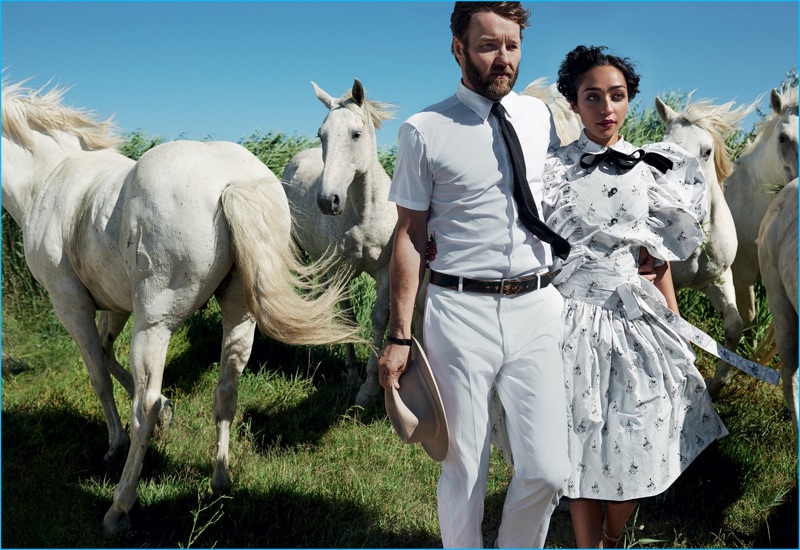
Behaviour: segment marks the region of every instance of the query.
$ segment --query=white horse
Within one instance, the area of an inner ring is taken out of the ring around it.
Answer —
[[[757,135],[738,160],[734,171],[724,182],[724,195],[734,219],[738,244],[737,254],[732,269],[738,309],[746,328],[753,325],[755,320],[755,305],[754,286],[760,278],[757,238],[760,226],[769,205],[775,196],[775,190],[798,176],[798,87],[783,86],[781,90],[773,89],[770,96],[771,112],[767,118],[756,125]],[[728,370],[715,373],[715,380],[720,386],[729,382],[731,374]]]
[[[578,114],[573,111],[565,97],[558,91],[556,83],[548,85],[546,77],[540,77],[529,84],[520,94],[535,97],[543,101],[550,109],[553,116],[557,134],[561,141],[561,145],[567,145],[579,138],[582,130],[582,123]]]
[[[111,123],[99,123],[88,113],[62,106],[63,90],[37,91],[2,83],[2,204],[23,229],[25,258],[32,273],[48,292],[56,315],[79,346],[94,389],[101,402],[109,433],[109,459],[120,454],[130,444],[125,467],[102,525],[110,535],[129,525],[128,513],[134,503],[144,455],[158,416],[168,404],[161,391],[168,341],[179,325],[215,295],[223,318],[223,340],[219,380],[214,393],[214,415],[217,427],[217,455],[211,486],[218,491],[229,489],[231,481],[228,465],[229,430],[235,414],[238,379],[250,356],[256,323],[270,337],[292,344],[340,343],[357,339],[357,328],[334,312],[346,288],[340,280],[326,290],[311,282],[317,271],[301,262],[291,237],[291,220],[287,200],[278,179],[252,154],[236,143],[169,142],[150,150],[136,163],[117,152]],[[122,427],[113,397],[110,372],[120,381],[132,398],[129,440]],[[113,343],[131,314],[135,316],[130,345],[130,374],[114,358]],[[298,286],[313,292],[304,296],[295,292]],[[95,310],[102,311],[95,325]]]
[[[392,238],[397,219],[396,207],[387,200],[391,180],[381,164],[377,153],[376,132],[384,121],[392,117],[391,105],[366,99],[363,85],[355,78],[352,89],[336,100],[312,82],[316,96],[329,110],[318,132],[322,147],[304,150],[294,156],[283,171],[282,182],[291,205],[296,235],[301,248],[314,260],[329,254],[337,261],[332,267],[354,278],[367,272],[376,282],[376,300],[371,313],[372,333],[372,350],[366,369],[366,380],[361,384],[354,348],[350,343],[347,347],[348,381],[361,385],[355,402],[363,406],[380,395],[376,351],[381,349],[389,317],[389,264]]]
[[[682,111],[676,112],[656,96],[656,110],[666,129],[663,140],[675,143],[699,159],[707,182],[708,209],[702,224],[706,233],[706,241],[687,260],[672,263],[672,276],[676,288],[692,288],[704,292],[709,298],[714,308],[722,315],[726,348],[735,351],[738,345],[743,323],[736,306],[736,298],[731,267],[737,252],[737,242],[734,221],[723,194],[722,183],[732,172],[733,165],[728,155],[725,143],[726,138],[737,130],[743,119],[755,108],[755,104],[745,105],[732,109],[733,102],[715,106],[708,100],[691,101],[691,93]],[[715,372],[723,372],[731,367],[721,359]],[[717,391],[713,380],[709,380],[709,390]]]
[[[760,227],[758,239],[758,257],[760,269],[775,330],[775,339],[780,357],[784,396],[792,416],[795,437],[798,430],[798,220],[798,180],[795,178],[778,193],[768,208]]]

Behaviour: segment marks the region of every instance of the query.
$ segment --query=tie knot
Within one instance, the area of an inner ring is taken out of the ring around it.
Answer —
[[[506,111],[500,102],[496,102],[492,104],[491,112],[498,118],[506,118]]]

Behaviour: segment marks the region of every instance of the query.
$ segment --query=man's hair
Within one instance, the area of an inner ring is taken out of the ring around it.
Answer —
[[[566,55],[558,71],[557,89],[572,104],[577,104],[578,99],[577,95],[581,80],[586,73],[595,67],[604,66],[612,66],[618,69],[625,78],[629,101],[635,97],[639,90],[640,77],[635,71],[634,66],[629,58],[624,58],[604,53],[608,49],[604,46],[587,46],[580,45]]]
[[[451,15],[451,21],[450,26],[453,37],[457,38],[466,45],[466,40],[467,32],[472,16],[477,13],[486,12],[494,13],[504,18],[516,22],[520,27],[520,37],[522,37],[522,30],[529,26],[530,11],[523,8],[520,2],[484,2],[462,1],[455,3],[454,9]],[[451,53],[455,53],[451,45]]]

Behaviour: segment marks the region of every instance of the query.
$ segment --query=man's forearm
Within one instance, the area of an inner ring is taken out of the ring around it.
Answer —
[[[389,329],[389,335],[400,338],[410,338],[414,306],[424,273],[425,263],[424,257],[427,244],[427,213],[405,211],[399,215],[390,267],[391,315]]]

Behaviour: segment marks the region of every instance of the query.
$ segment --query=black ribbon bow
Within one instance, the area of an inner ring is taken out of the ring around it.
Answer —
[[[654,167],[663,173],[673,168],[673,162],[666,157],[657,153],[651,152],[645,153],[643,149],[639,149],[630,154],[626,154],[608,147],[604,152],[596,154],[588,153],[583,154],[580,159],[580,166],[585,169],[590,169],[595,167],[604,162],[619,169],[622,173],[626,172],[633,168],[636,164],[642,161]]]
[[[506,117],[506,111],[500,103],[494,103],[490,112],[498,119],[501,133],[510,156],[513,169],[513,196],[517,204],[520,221],[530,232],[542,241],[550,244],[555,255],[562,259],[566,259],[570,250],[570,244],[562,237],[549,228],[539,217],[537,208],[528,184],[523,152],[517,135],[513,127]]]

